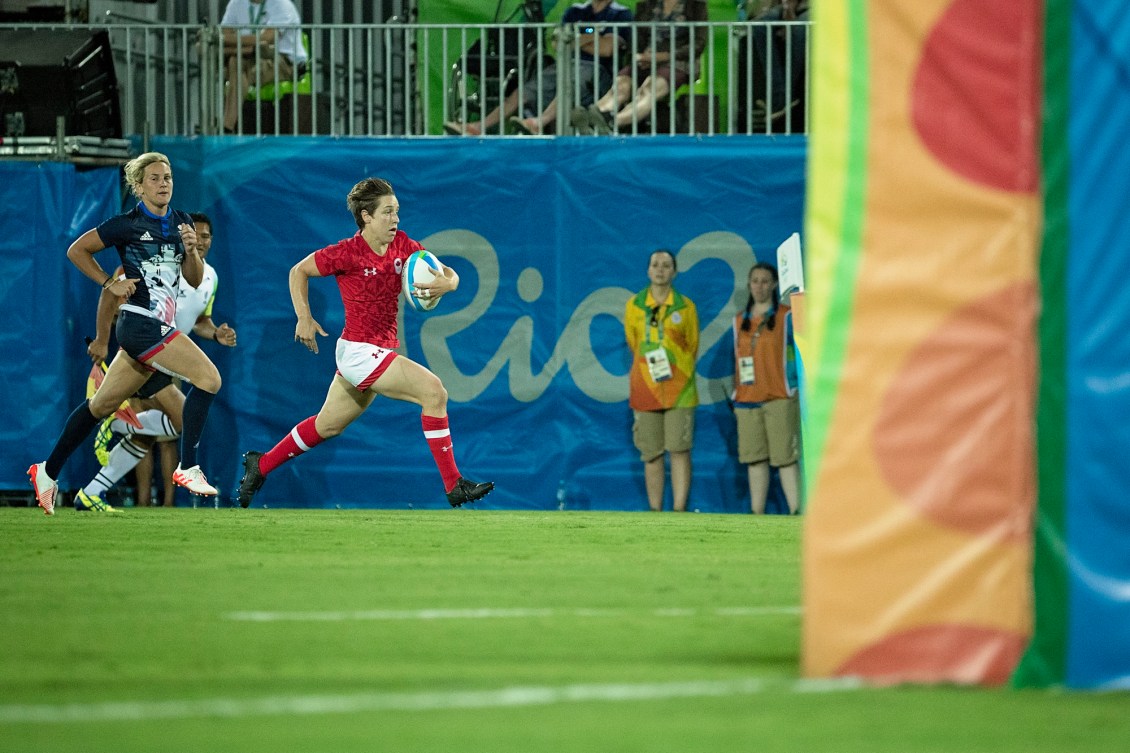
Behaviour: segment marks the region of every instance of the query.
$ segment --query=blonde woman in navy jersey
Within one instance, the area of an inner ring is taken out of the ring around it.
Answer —
[[[205,268],[196,250],[197,240],[190,216],[170,207],[173,187],[172,172],[168,157],[151,151],[132,160],[125,167],[126,182],[140,200],[133,210],[111,218],[80,236],[67,251],[68,258],[85,275],[113,295],[126,297],[117,321],[116,334],[121,348],[114,358],[98,391],[73,410],[48,459],[30,466],[28,472],[39,505],[48,516],[54,513],[58,474],[68,458],[105,416],[109,416],[156,372],[183,378],[192,384],[185,397],[179,466],[174,473],[174,482],[195,494],[216,495],[196,461],[197,449],[210,406],[222,383],[217,369],[199,347],[175,328],[175,303],[180,276],[193,285],[199,285]],[[112,245],[118,252],[124,273],[117,277],[107,274],[94,256]],[[103,503],[93,504],[76,496],[75,507],[80,510],[109,511],[113,509]]]
[[[309,304],[309,279],[334,275],[345,307],[345,326],[336,346],[337,370],[319,413],[300,422],[268,452],[248,451],[244,456],[245,473],[239,485],[239,503],[246,508],[269,474],[281,465],[340,433],[369,407],[378,395],[420,405],[423,433],[443,481],[447,499],[454,508],[481,498],[494,488],[493,482],[474,482],[462,477],[456,465],[447,414],[447,393],[440,379],[427,368],[395,352],[399,344],[397,324],[403,264],[411,254],[424,248],[399,229],[399,205],[391,185],[380,178],[366,178],[353,187],[346,201],[359,230],[357,234],[309,255],[290,270],[289,288],[297,320],[295,339],[313,352],[318,353],[317,335],[328,335],[312,316]],[[452,268],[444,266],[431,282],[416,285],[435,298],[457,289],[460,278]]]

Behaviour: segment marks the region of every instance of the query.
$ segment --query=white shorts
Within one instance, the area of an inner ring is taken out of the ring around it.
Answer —
[[[335,356],[338,373],[359,390],[365,392],[388,368],[399,355],[393,350],[384,348],[367,343],[361,343],[338,339]]]

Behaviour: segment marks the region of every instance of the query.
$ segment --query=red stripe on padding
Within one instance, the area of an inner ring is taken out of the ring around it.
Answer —
[[[179,330],[174,329],[164,338],[158,343],[141,354],[136,360],[150,370],[157,371],[153,367],[149,366],[148,362],[158,355],[171,341],[182,334]]]
[[[381,360],[376,369],[361,382],[357,387],[360,391],[364,391],[374,384],[376,380],[380,378],[399,355],[395,352],[389,352],[385,358]]]

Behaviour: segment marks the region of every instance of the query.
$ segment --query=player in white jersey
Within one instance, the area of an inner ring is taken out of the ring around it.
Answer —
[[[205,340],[212,340],[229,347],[236,347],[237,338],[235,330],[225,323],[216,326],[212,319],[212,310],[218,285],[218,276],[215,270],[206,260],[211,247],[213,236],[212,221],[205,213],[190,213],[196,227],[198,242],[198,253],[204,264],[204,273],[199,285],[194,286],[181,276],[176,302],[176,325],[179,330],[192,333]]]

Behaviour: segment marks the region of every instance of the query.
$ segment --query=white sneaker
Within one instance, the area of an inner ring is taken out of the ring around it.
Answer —
[[[45,473],[45,461],[32,465],[27,472],[34,490],[38,505],[44,510],[44,514],[49,516],[54,514],[55,500],[58,488],[57,483]]]
[[[174,483],[187,489],[194,494],[208,496],[212,496],[216,495],[218,490],[209,484],[198,464],[187,469],[183,469],[178,465],[177,469],[174,471],[173,478]]]

